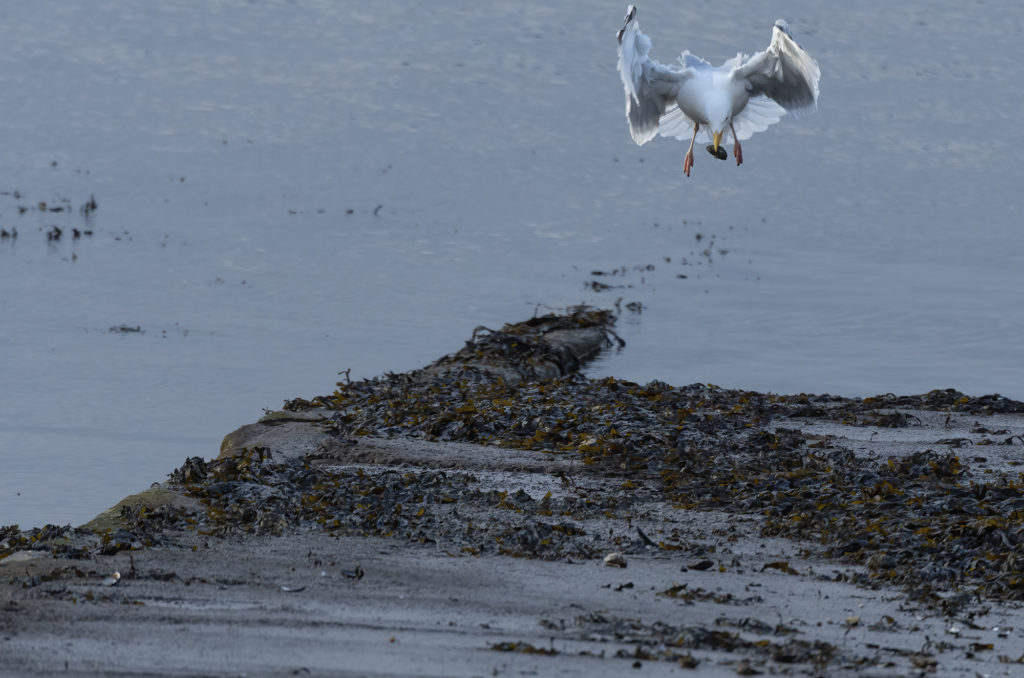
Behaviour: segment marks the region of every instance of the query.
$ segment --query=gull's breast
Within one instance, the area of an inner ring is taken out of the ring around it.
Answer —
[[[677,96],[676,101],[683,113],[692,120],[701,124],[708,124],[707,109],[707,103],[714,94],[715,84],[711,74],[699,73],[683,83]]]

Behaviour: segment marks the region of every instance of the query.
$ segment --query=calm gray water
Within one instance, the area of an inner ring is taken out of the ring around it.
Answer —
[[[638,149],[627,133],[614,50],[625,2],[313,2],[223,0],[75,2],[9,3],[0,26],[0,227],[20,234],[0,244],[0,524],[78,523],[158,479],[190,455],[215,456],[221,436],[289,398],[330,392],[342,369],[359,378],[415,368],[458,348],[476,325],[495,326],[569,304],[642,303],[642,314],[624,312],[619,329],[629,346],[602,358],[589,373],[680,384],[698,381],[777,392],[910,393],[943,387],[1024,398],[1021,218],[1024,5],[956,0],[914,3],[861,2],[846,10],[809,0],[769,3],[765,10],[739,2],[644,2],[638,17],[663,62],[685,47],[716,62],[767,46],[773,20],[784,16],[822,67],[821,109],[811,117],[785,120],[745,143],[742,168],[700,153],[691,179],[681,175],[684,143],[660,138]],[[77,210],[92,194],[100,206],[88,221]],[[593,279],[622,287],[596,293],[585,285]],[[46,240],[54,224],[65,231],[59,242]],[[74,241],[71,228],[94,231]]]

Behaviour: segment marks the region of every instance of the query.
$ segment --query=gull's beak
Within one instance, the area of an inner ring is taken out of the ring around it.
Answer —
[[[719,148],[723,132],[713,132],[713,146],[716,153]]]

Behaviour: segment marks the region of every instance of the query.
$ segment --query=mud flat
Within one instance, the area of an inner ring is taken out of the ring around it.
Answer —
[[[124,500],[83,527],[0,528],[0,670],[6,675],[344,675],[355,676],[626,675],[1019,675],[1024,656],[1021,458],[1024,447],[1024,404],[997,396],[972,397],[950,390],[860,399],[823,395],[782,396],[719,388],[587,379],[577,369],[592,355],[617,344],[610,313],[581,309],[493,330],[478,328],[462,350],[414,372],[339,384],[335,393],[294,401],[227,436],[217,459],[190,458],[164,482]]]

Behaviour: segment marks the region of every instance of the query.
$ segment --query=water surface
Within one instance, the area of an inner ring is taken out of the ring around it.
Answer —
[[[843,9],[797,0],[754,9],[739,2],[644,3],[638,17],[663,62],[685,47],[716,62],[766,46],[774,19],[785,16],[823,70],[821,109],[811,117],[785,120],[745,143],[742,168],[700,153],[691,178],[682,176],[683,143],[660,138],[638,149],[626,132],[614,41],[625,3],[319,2],[110,2],[81,5],[46,0],[9,7],[0,29],[0,81],[5,119],[0,136],[0,228],[19,230],[17,240],[0,240],[0,524],[78,523],[163,476],[189,455],[215,456],[222,435],[288,398],[329,392],[343,369],[355,378],[415,368],[459,347],[477,325],[492,326],[570,304],[643,304],[641,314],[624,310],[619,329],[628,346],[601,359],[588,371],[638,381],[701,382],[779,392],[908,393],[943,387],[1024,398],[1020,353],[1022,272],[1019,110],[1024,109],[1020,58],[1024,7],[946,0],[913,6],[868,1]],[[100,207],[88,220],[77,210],[92,194]],[[64,229],[61,240],[47,241],[54,225]],[[589,281],[619,286],[596,293]],[[74,240],[71,228],[94,232]]]

